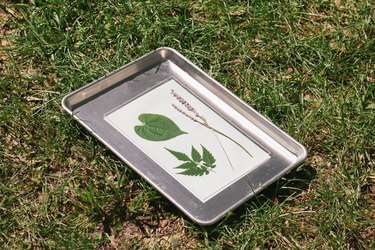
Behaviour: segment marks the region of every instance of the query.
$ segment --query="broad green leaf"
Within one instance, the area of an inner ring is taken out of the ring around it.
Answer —
[[[144,139],[152,141],[163,141],[171,139],[175,137],[184,134],[188,134],[181,130],[172,120],[165,116],[157,114],[142,114],[137,118],[144,124],[135,126],[134,129],[137,134]]]
[[[212,154],[202,145],[201,145],[203,152],[203,157],[202,155],[203,160],[207,166],[212,167],[212,168],[216,166],[213,166],[213,165],[216,161]]]
[[[203,159],[202,158],[200,154],[194,147],[193,145],[192,147],[191,154],[192,158],[195,162],[199,162]]]
[[[187,155],[181,152],[174,151],[169,149],[165,148],[167,150],[172,154],[179,160],[182,161],[186,161],[190,162],[192,160]]]

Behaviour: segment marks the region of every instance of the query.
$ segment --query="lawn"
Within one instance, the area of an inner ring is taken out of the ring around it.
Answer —
[[[193,248],[216,249],[271,249],[275,248],[342,249],[374,249],[375,227],[374,143],[375,139],[375,52],[374,5],[367,1],[302,1],[222,1],[214,0],[200,1],[125,1],[51,0],[17,1],[3,0],[0,5],[0,244],[6,249],[36,248],[101,249],[155,248],[186,249]],[[60,107],[61,98],[68,93],[163,45],[176,49],[242,99],[306,146],[309,156],[303,164],[212,226],[197,226],[150,185],[94,138]]]

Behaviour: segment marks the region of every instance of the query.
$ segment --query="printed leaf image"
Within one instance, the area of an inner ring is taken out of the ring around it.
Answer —
[[[151,141],[163,141],[168,140],[183,134],[188,134],[183,131],[169,118],[165,116],[158,114],[142,114],[137,118],[144,124],[140,125],[135,125],[134,129],[137,134],[144,139]]]
[[[201,144],[202,150],[202,155],[192,146],[191,154],[191,158],[187,155],[181,152],[174,151],[170,149],[165,148],[173,155],[179,160],[185,162],[180,165],[174,168],[177,169],[181,169],[184,171],[177,173],[180,174],[190,176],[200,176],[207,175],[216,167],[215,163],[216,161],[212,154]]]

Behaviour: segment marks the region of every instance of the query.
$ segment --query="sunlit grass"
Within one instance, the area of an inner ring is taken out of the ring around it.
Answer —
[[[334,249],[343,248],[366,249],[373,247],[374,227],[373,213],[374,199],[374,92],[374,6],[366,1],[212,1],[84,1],[39,1],[7,1],[0,3],[0,214],[0,244],[7,248],[146,248],[299,248]],[[175,48],[241,98],[301,142],[308,148],[309,156],[304,164],[213,226],[203,227],[194,224],[167,200],[62,111],[60,105],[61,98],[68,93],[162,45]]]

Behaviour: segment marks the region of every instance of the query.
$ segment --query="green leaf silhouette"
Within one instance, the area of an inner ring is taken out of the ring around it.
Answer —
[[[216,167],[214,164],[216,160],[210,152],[201,144],[202,150],[202,156],[192,145],[191,155],[192,159],[187,155],[185,153],[179,152],[165,148],[168,151],[179,160],[184,162],[174,169],[181,169],[184,171],[176,173],[189,176],[199,176],[208,175],[212,169]]]
[[[183,161],[191,161],[191,159],[186,154],[179,152],[175,151],[165,148],[167,150],[177,158],[178,160]]]
[[[202,158],[199,152],[192,146],[191,154],[192,158],[195,162],[200,162]]]
[[[184,134],[188,134],[181,130],[172,120],[165,116],[157,114],[142,114],[137,118],[144,124],[140,125],[135,125],[134,129],[137,134],[144,139],[152,141],[163,141],[171,139],[175,137]]]
[[[203,152],[203,157],[202,155],[203,160],[206,164],[208,166],[213,166],[216,161],[212,154],[202,145],[201,145]]]
[[[180,174],[191,176],[201,176],[205,174],[207,174],[210,172],[207,170],[205,170],[198,167],[195,167],[188,169],[182,172],[177,173]]]
[[[190,169],[196,167],[196,164],[193,162],[186,162],[174,168],[179,169]]]

